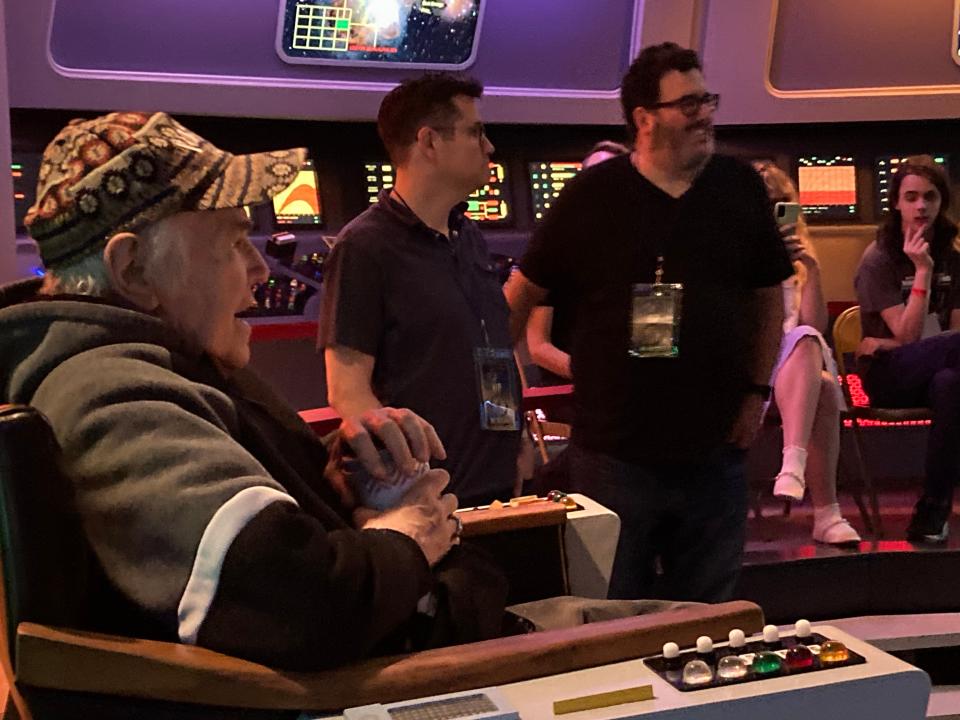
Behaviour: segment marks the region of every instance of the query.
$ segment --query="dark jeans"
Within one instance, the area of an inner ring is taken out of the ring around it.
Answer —
[[[608,595],[611,599],[657,598],[709,602],[719,602],[731,599],[741,566],[747,514],[747,485],[744,472],[744,450],[726,445],[699,459],[670,465],[635,465],[572,445],[569,449],[572,487],[617,513],[622,523]],[[657,560],[663,576],[657,573]]]
[[[875,406],[892,408],[907,407],[930,407],[933,419],[926,450],[924,494],[934,500],[951,502],[954,488],[960,474],[960,333],[946,333],[911,343],[889,351],[879,351],[871,357],[861,359],[860,368],[865,389]]]

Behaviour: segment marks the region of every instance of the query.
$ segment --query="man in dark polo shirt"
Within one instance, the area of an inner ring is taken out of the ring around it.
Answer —
[[[715,602],[731,597],[741,562],[747,504],[743,451],[756,432],[780,338],[783,307],[779,283],[792,273],[761,180],[752,167],[714,154],[712,119],[719,97],[707,92],[696,53],[668,43],[643,50],[622,81],[621,99],[636,151],[582,171],[564,190],[534,236],[520,269],[507,285],[515,332],[521,332],[529,310],[549,293],[575,309],[571,354],[575,393],[571,460],[571,485],[619,513],[622,525],[609,593],[612,598],[662,597]],[[643,284],[682,284],[682,293],[665,318],[646,319],[636,310]],[[642,340],[654,322],[668,333],[665,342]]]
[[[447,451],[443,466],[451,474],[450,490],[458,495],[462,507],[512,496],[519,445],[519,383],[513,361],[506,303],[479,227],[464,216],[466,196],[486,181],[492,145],[486,137],[476,106],[483,86],[472,80],[446,74],[429,74],[399,85],[386,96],[378,114],[378,131],[396,169],[396,186],[382,193],[377,203],[345,227],[325,266],[325,291],[318,342],[324,348],[329,402],[343,417],[352,417],[383,404],[411,408],[434,426]]]

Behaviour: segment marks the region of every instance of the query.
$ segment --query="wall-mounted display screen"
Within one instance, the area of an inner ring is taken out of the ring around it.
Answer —
[[[488,0],[281,0],[277,33],[277,52],[286,62],[337,65],[368,65],[460,69],[472,64],[477,51],[483,5]]]
[[[504,166],[498,163],[490,163],[487,183],[468,197],[468,208],[465,215],[478,222],[483,223],[496,223],[508,220],[511,211],[507,196],[507,186]]]
[[[541,221],[564,186],[581,170],[582,164],[578,162],[535,162],[529,164],[529,173],[533,212],[535,221]]]
[[[798,158],[798,189],[804,213],[808,218],[819,219],[851,219],[856,217],[858,212],[857,199],[856,168],[853,158],[846,156],[820,157],[818,155]]]
[[[876,159],[875,164],[875,179],[877,210],[882,213],[888,213],[891,207],[890,188],[892,177],[897,171],[899,165],[905,162],[909,156],[883,156]],[[948,158],[945,154],[932,155],[935,162],[943,167],[949,176]]]
[[[323,220],[322,205],[317,176],[312,161],[307,159],[294,182],[287,188],[273,198],[273,206],[275,218],[277,225],[299,225],[316,226],[322,224]]]
[[[508,220],[511,211],[504,166],[498,163],[490,163],[487,183],[467,198],[468,208],[465,214],[476,222],[485,223],[498,223]],[[366,163],[365,167],[366,191],[369,204],[375,204],[381,190],[392,188],[394,184],[394,166],[388,163]]]
[[[30,206],[34,203],[36,192],[40,162],[40,155],[14,152],[12,157],[11,168],[13,187],[14,210],[16,227],[23,228],[25,215]]]

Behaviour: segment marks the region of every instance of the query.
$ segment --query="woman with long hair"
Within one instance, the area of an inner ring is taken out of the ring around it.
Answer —
[[[890,195],[893,205],[889,218],[863,256],[854,282],[861,311],[863,340],[857,352],[858,369],[871,402],[884,408],[930,406],[933,418],[926,450],[924,489],[916,505],[907,533],[909,540],[938,544],[946,541],[954,487],[960,472],[960,334],[948,331],[960,329],[960,253],[957,246],[957,227],[945,214],[950,204],[950,188],[945,172],[928,155],[909,157],[892,177]]]
[[[821,284],[820,268],[802,216],[795,225],[784,226],[781,230],[796,271],[794,275],[783,283],[785,311],[784,332],[779,356],[771,381],[783,428],[783,455],[781,468],[776,478],[773,491],[775,496],[796,501],[802,500],[808,485],[814,510],[813,540],[830,544],[847,544],[861,541],[859,534],[841,514],[836,493],[836,480],[839,452],[839,415],[844,402],[838,383],[835,362],[822,334],[826,329],[828,317]],[[771,164],[756,164],[773,202],[798,202],[798,194],[793,182],[783,171]]]

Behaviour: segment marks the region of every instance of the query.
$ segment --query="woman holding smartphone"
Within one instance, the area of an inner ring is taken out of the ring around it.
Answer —
[[[858,368],[865,388],[874,404],[885,408],[930,406],[933,417],[926,451],[924,487],[907,530],[908,539],[919,542],[938,543],[946,542],[954,489],[960,467],[960,333],[943,331],[960,329],[960,255],[958,251],[957,226],[944,215],[951,201],[947,176],[929,155],[909,157],[892,177],[890,194],[893,204],[887,223],[880,230],[876,241],[866,248],[856,275],[855,286],[861,310],[863,340],[857,352]]]
[[[790,210],[799,210],[797,205],[777,206],[784,242],[797,272],[783,284],[785,310],[784,335],[771,382],[783,429],[783,461],[772,491],[776,497],[800,501],[809,485],[814,511],[813,540],[830,544],[846,544],[860,542],[860,535],[841,514],[836,493],[836,478],[839,455],[839,415],[844,402],[838,382],[835,362],[822,334],[826,329],[828,317],[821,284],[820,269],[802,217],[783,217]],[[770,198],[775,203],[798,203],[798,192],[789,177],[773,164],[756,164],[756,168],[763,178]]]

